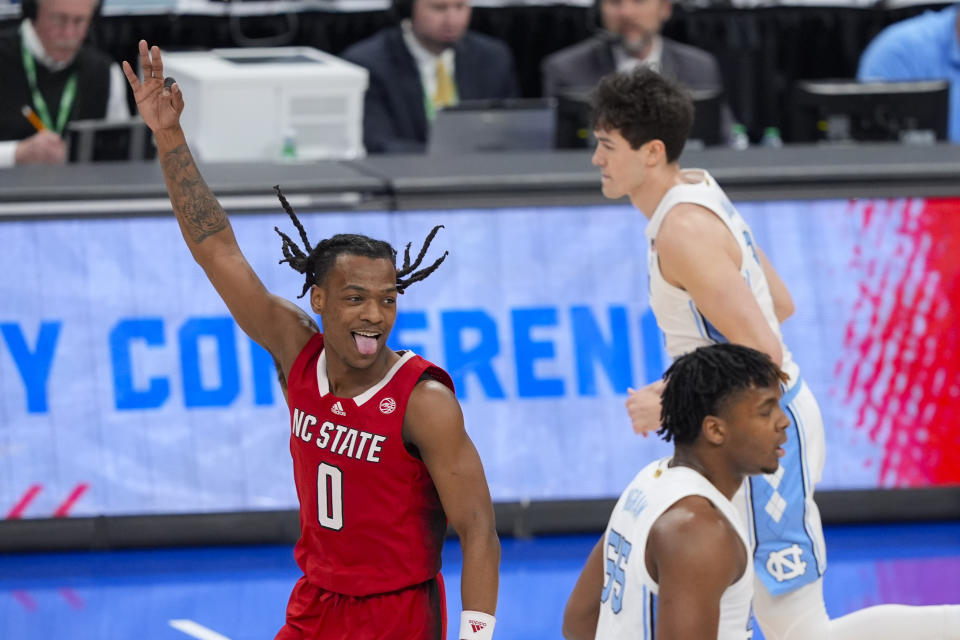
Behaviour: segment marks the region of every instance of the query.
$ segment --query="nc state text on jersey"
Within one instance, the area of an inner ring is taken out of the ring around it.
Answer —
[[[294,408],[291,427],[292,435],[298,437],[304,442],[314,441],[317,447],[339,455],[375,463],[380,461],[379,454],[383,443],[387,436],[370,433],[328,421],[325,421],[314,431],[318,421],[316,417]]]

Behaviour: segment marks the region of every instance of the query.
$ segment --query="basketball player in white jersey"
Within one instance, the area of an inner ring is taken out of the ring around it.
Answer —
[[[832,621],[828,618],[822,596],[822,577],[827,564],[820,514],[813,499],[814,485],[820,480],[825,459],[824,428],[820,410],[782,338],[780,324],[794,312],[790,293],[754,240],[750,229],[709,172],[682,168],[677,164],[693,120],[693,105],[688,93],[673,82],[647,69],[604,77],[594,93],[594,128],[598,144],[592,161],[602,171],[602,191],[607,198],[627,197],[649,221],[647,225],[650,303],[665,337],[667,352],[674,358],[701,346],[726,341],[765,351],[789,377],[781,402],[791,421],[785,455],[775,473],[751,478],[735,501],[743,513],[753,545],[756,577],[755,615],[767,640],[925,639],[960,638],[960,607],[908,607],[888,605],[865,609]],[[661,382],[632,392],[626,404],[636,432],[645,434],[659,427]]]
[[[731,500],[747,475],[776,472],[790,422],[780,405],[781,383],[788,378],[766,354],[740,345],[720,344],[702,347],[677,359],[664,376],[662,436],[674,442],[674,456],[650,463],[634,479],[619,498],[604,535],[591,554],[571,596],[564,617],[564,636],[570,640],[595,637],[604,640],[747,640],[752,637],[751,603],[753,594],[752,545],[743,521]]]

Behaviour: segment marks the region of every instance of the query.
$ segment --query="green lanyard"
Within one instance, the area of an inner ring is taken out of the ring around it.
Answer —
[[[37,84],[36,64],[33,56],[28,49],[21,36],[21,48],[24,67],[32,95],[33,102],[38,115],[46,127],[59,134],[63,132],[76,95],[77,83],[76,73],[71,74],[67,81],[62,94],[57,118],[56,127],[54,127],[46,101],[39,90]]]

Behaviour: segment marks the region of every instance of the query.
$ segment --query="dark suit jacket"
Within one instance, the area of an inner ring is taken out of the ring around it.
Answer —
[[[364,129],[364,143],[368,152],[421,152],[425,150],[428,133],[423,87],[417,66],[405,43],[400,27],[390,27],[348,48],[341,57],[369,70],[369,86],[365,96]],[[518,95],[512,55],[505,43],[480,34],[468,32],[455,46],[455,72],[458,95],[461,100],[510,98]]]
[[[553,97],[565,92],[584,93],[591,91],[603,76],[616,71],[612,42],[596,35],[584,41],[561,50],[547,57],[542,64],[543,89],[544,95]],[[723,83],[718,64],[713,55],[703,50],[662,37],[661,73],[666,76],[672,77],[692,90],[702,90],[723,89]],[[733,118],[729,106],[724,105],[723,137],[727,137]]]

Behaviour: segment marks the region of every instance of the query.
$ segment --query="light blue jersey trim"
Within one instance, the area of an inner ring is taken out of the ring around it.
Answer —
[[[691,313],[692,314],[699,333],[701,337],[705,339],[709,339],[707,335],[706,330],[703,324],[703,319],[697,308],[691,299],[688,303]]]
[[[728,343],[729,341],[696,307],[691,299],[688,304],[701,337],[716,343]]]
[[[701,313],[700,315],[708,337],[715,343],[720,343],[722,344],[729,343],[729,340]]]
[[[780,402],[781,406],[789,406],[796,398],[803,384],[803,379],[799,376],[792,386],[784,390]]]

